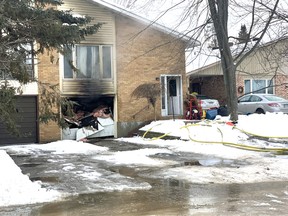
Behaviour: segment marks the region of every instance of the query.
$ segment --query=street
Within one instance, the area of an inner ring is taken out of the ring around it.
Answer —
[[[64,199],[57,202],[5,207],[0,208],[0,214],[4,216],[27,215],[48,216],[69,215],[73,216],[86,215],[183,215],[285,215],[288,209],[286,204],[288,197],[288,182],[275,182],[240,184],[221,184],[217,183],[199,184],[178,180],[177,176],[160,178],[157,174],[163,167],[114,164],[97,159],[94,154],[89,155],[73,154],[62,155],[52,154],[48,151],[39,153],[37,157],[27,154],[14,152],[9,153],[24,174],[29,173],[31,181],[40,180],[47,189],[58,190],[70,195]],[[202,166],[194,162],[200,160],[209,161],[208,156],[184,152],[176,154],[169,153],[164,151],[152,156],[167,161],[165,167],[192,166]],[[108,152],[98,153],[103,156],[107,156],[112,152],[121,152],[148,148],[146,146],[131,144],[107,139],[98,141],[94,145],[110,148]],[[209,164],[214,161],[218,161],[214,166],[235,167],[237,173],[237,166],[242,164],[238,161],[220,162],[214,158]]]

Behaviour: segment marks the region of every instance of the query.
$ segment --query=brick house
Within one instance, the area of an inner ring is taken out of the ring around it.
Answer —
[[[271,42],[264,45],[258,48],[239,65],[236,72],[236,87],[238,96],[260,89],[262,89],[259,93],[275,94],[288,99],[288,65],[287,61],[288,39],[284,37],[284,39]],[[186,74],[190,92],[197,92],[219,100],[221,105],[225,105],[226,103],[224,79],[220,61],[217,61],[213,63],[189,72]]]
[[[111,136],[118,137],[126,136],[142,125],[154,119],[154,109],[148,103],[146,99],[132,99],[131,94],[135,88],[144,83],[158,83],[161,87],[161,93],[156,102],[156,119],[163,119],[175,117],[183,118],[183,99],[187,90],[187,86],[185,74],[185,50],[190,43],[190,38],[148,20],[124,9],[101,0],[65,0],[58,10],[73,10],[74,15],[87,15],[95,19],[91,22],[103,22],[101,29],[94,35],[89,36],[82,42],[74,47],[70,55],[64,56],[54,53],[60,59],[58,64],[52,64],[48,55],[38,56],[35,73],[39,81],[46,83],[59,84],[62,96],[70,99],[88,107],[91,111],[96,105],[104,102],[112,110],[114,123]],[[19,107],[23,107],[23,103],[31,105],[34,109],[29,108],[31,115],[26,118],[31,126],[31,137],[27,140],[11,138],[10,143],[28,142],[44,143],[63,139],[63,131],[56,123],[40,124],[37,120],[37,107],[40,102],[36,83],[32,83],[25,87],[22,97],[25,102],[20,102]],[[67,60],[72,60],[73,64],[82,72],[75,74],[67,65]],[[28,111],[21,108],[20,111],[24,116]],[[0,144],[8,140],[1,141],[1,133],[0,132]],[[92,66],[91,61],[96,61]]]

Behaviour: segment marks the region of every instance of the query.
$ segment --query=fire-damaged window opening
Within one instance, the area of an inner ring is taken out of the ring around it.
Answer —
[[[109,137],[114,136],[114,120],[113,116],[114,98],[113,96],[88,96],[84,97],[70,97],[67,99],[73,103],[72,112],[69,115],[66,109],[62,109],[62,113],[66,122],[68,126],[62,130],[62,139],[65,139],[81,141],[87,141],[90,139],[104,137]]]

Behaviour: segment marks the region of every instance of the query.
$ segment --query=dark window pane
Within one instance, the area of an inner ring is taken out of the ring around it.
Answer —
[[[273,88],[273,80],[268,80],[267,84],[268,82],[268,86],[267,93],[269,94],[273,94],[274,93]]]
[[[73,71],[71,66],[72,62],[72,51],[70,50],[69,52],[68,50],[66,54],[65,52],[64,59],[64,78],[73,78]]]
[[[77,72],[76,77],[79,78],[90,78],[91,76],[91,69],[89,72],[89,68],[91,67],[91,60],[89,63],[89,60],[91,59],[87,58],[90,53],[91,56],[91,50],[89,47],[83,46],[77,46],[76,49],[76,63],[78,71]],[[90,62],[90,66],[89,64]]]
[[[75,63],[75,67],[77,68],[76,78],[85,79],[85,78],[100,79],[105,78],[111,79],[113,75],[112,58],[112,50],[111,46],[97,46],[77,45],[75,49],[75,53],[69,53],[64,56],[64,78],[73,78],[73,72],[68,61],[72,62],[72,58]]]
[[[250,86],[250,80],[245,80],[244,82],[244,86],[245,94],[251,92],[251,86],[250,88],[251,84]]]
[[[253,80],[252,83],[252,87],[253,93],[265,93],[266,81],[267,80]]]
[[[169,95],[172,96],[177,96],[176,84],[176,80],[174,79],[170,80],[169,81]]]
[[[240,102],[249,102],[249,100],[251,96],[250,95],[246,95],[248,96],[245,96],[238,101]]]
[[[103,54],[103,58],[102,56],[103,62],[103,78],[112,78],[112,74],[111,59],[111,47],[105,46],[103,46],[102,52]]]

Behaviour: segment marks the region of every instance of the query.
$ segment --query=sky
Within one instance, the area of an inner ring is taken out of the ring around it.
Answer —
[[[148,18],[172,29],[188,35],[204,44],[194,48],[192,52],[188,50],[186,53],[186,71],[189,72],[221,60],[219,59],[220,54],[218,49],[212,50],[209,44],[211,43],[211,39],[207,39],[213,35],[213,24],[205,24],[210,16],[207,1],[176,0],[148,1],[136,0],[136,6],[130,10],[132,10]],[[232,52],[239,49],[238,40],[232,39],[238,37],[241,26],[245,24],[247,28],[248,33],[253,19],[253,27],[251,31],[251,38],[259,38],[264,27],[270,15],[270,12],[265,12],[266,8],[274,8],[275,1],[264,0],[266,1],[260,1],[266,6],[262,8],[260,4],[256,4],[254,12],[252,9],[253,1],[229,1],[228,13],[228,36],[230,37],[229,42],[235,43],[231,48]],[[282,23],[275,20],[269,27],[260,44],[260,45],[276,39],[280,37],[287,36],[287,22]],[[278,5],[278,12],[281,14],[285,14],[288,6],[288,0],[281,0]],[[108,1],[124,2],[120,0],[108,0]],[[255,41],[251,41],[250,47],[255,43]],[[252,20],[252,14],[256,15]],[[201,2],[200,4],[194,2]],[[206,27],[202,28],[204,24]]]
[[[114,141],[128,144],[133,143],[141,145],[142,149],[121,151],[110,151],[108,147],[97,146],[97,142],[94,144],[79,142],[72,140],[65,140],[44,144],[13,145],[0,147],[0,206],[7,206],[58,201],[68,196],[87,192],[135,190],[149,190],[152,186],[146,182],[140,182],[117,173],[108,171],[97,166],[98,162],[104,162],[112,166],[121,165],[138,169],[145,167],[157,167],[161,169],[149,174],[149,178],[172,178],[192,183],[207,184],[212,182],[221,184],[234,183],[245,183],[275,181],[288,181],[288,155],[275,153],[272,149],[288,150],[288,115],[280,113],[240,115],[238,123],[233,126],[227,117],[217,116],[215,120],[204,120],[196,124],[187,123],[184,119],[154,121],[140,129],[147,132],[144,136],[124,137],[116,139]],[[83,185],[74,191],[64,190],[56,187],[48,188],[40,181],[31,181],[28,176],[23,174],[21,170],[8,154],[29,155],[36,158],[46,153],[49,157],[49,170],[45,170],[45,174],[50,173],[62,175],[70,175],[69,180],[74,178]],[[178,162],[166,158],[152,157],[161,154],[171,154],[176,155],[180,152],[194,153],[202,156],[198,159],[201,166],[170,166]],[[71,158],[80,156],[90,159],[96,167],[85,164],[78,164],[79,162],[67,162],[64,158]],[[167,139],[149,136],[149,132],[159,132],[166,135],[178,137],[178,139]],[[57,160],[62,167],[56,167]],[[259,139],[253,139],[256,135]]]

